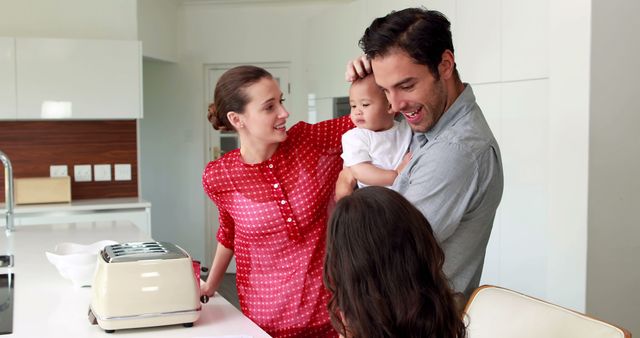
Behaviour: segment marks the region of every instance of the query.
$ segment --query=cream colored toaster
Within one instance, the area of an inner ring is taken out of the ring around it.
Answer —
[[[92,297],[89,312],[89,320],[109,333],[121,329],[180,324],[191,326],[199,318],[201,309],[199,281],[195,277],[191,258],[187,252],[176,245],[165,242],[138,242],[105,246],[98,256],[97,266],[92,286]]]

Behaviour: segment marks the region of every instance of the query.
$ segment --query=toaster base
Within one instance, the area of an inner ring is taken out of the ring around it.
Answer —
[[[113,330],[139,328],[183,324],[187,327],[191,327],[196,320],[200,317],[200,309],[196,310],[175,312],[171,312],[152,314],[146,314],[126,316],[107,318],[102,318],[90,309],[89,317],[94,316],[99,327],[108,332],[113,332]]]

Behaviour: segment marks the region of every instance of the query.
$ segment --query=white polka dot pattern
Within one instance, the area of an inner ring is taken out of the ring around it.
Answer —
[[[322,269],[329,204],[333,199],[336,178],[342,168],[340,135],[354,127],[347,115],[342,118],[326,121],[312,125],[302,122],[295,125],[287,132],[288,136],[270,159],[262,163],[250,165],[243,162],[238,149],[230,152],[221,158],[208,164],[203,174],[203,188],[220,210],[217,239],[223,245],[234,250],[237,266],[237,286],[242,312],[274,337],[335,337],[337,333],[331,327],[326,306],[328,294],[322,283]]]

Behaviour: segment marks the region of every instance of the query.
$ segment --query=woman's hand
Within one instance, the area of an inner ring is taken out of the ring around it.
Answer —
[[[213,262],[209,274],[205,283],[201,283],[200,288],[201,301],[205,304],[208,300],[208,298],[213,296],[216,291],[233,256],[233,251],[225,247],[222,244],[218,243]]]
[[[347,82],[352,82],[360,78],[363,78],[372,73],[371,61],[364,54],[353,60],[349,61],[346,67],[345,78]]]
[[[212,278],[208,278],[206,282],[201,283],[200,288],[200,293],[201,297],[205,296],[209,298],[213,296],[217,290],[215,286],[210,282],[214,279]]]

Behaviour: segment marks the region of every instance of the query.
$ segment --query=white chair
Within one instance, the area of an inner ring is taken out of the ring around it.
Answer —
[[[465,321],[468,325],[468,338],[608,338],[631,338],[631,333],[624,329],[571,310],[506,289],[493,286],[483,286],[474,291],[465,309]]]

